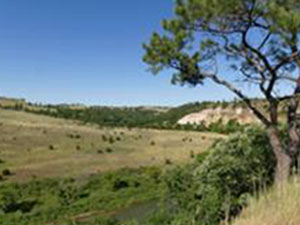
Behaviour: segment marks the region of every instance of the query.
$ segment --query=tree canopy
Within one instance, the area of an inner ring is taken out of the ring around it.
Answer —
[[[296,132],[296,114],[299,102],[296,96],[300,90],[300,54],[299,50],[300,24],[300,1],[296,0],[230,0],[226,1],[218,0],[176,0],[174,17],[162,22],[164,33],[153,33],[150,42],[144,45],[145,53],[143,60],[149,65],[152,72],[156,74],[165,68],[174,71],[172,81],[183,85],[187,84],[192,86],[203,85],[206,80],[211,80],[217,84],[225,87],[243,100],[252,111],[269,130],[270,134],[270,139],[277,155],[287,151],[289,155],[295,155],[300,142],[299,136]],[[290,141],[287,148],[280,143],[278,132],[278,103],[290,99],[287,116],[289,127]],[[246,83],[255,86],[269,103],[267,113],[258,107],[254,105],[246,90],[240,87],[240,83]],[[224,71],[230,69],[230,73]]]

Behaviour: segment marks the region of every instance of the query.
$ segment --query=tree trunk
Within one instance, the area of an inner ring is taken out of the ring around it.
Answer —
[[[292,159],[293,168],[295,173],[297,173],[298,167],[299,143],[300,145],[299,128],[299,119],[297,115],[297,111],[299,103],[299,96],[297,96],[298,93],[300,89],[300,86],[297,86],[295,93],[295,95],[291,98],[287,116],[288,126],[288,135],[289,139],[288,150],[287,148],[288,153]],[[298,81],[300,85],[300,77]]]
[[[296,174],[299,172],[298,169],[298,164],[299,148],[300,138],[299,140],[298,130],[296,122],[294,124],[290,124],[289,130],[288,131],[289,139],[289,143],[287,151],[292,160],[292,165],[293,173]]]
[[[276,167],[275,182],[277,184],[281,184],[287,180],[290,174],[292,162],[292,160],[291,156],[287,153],[282,145],[278,129],[275,127],[269,127],[268,130],[268,134],[270,142],[271,145],[277,161]]]

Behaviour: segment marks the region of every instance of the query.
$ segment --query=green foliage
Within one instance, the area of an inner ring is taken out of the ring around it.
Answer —
[[[6,225],[11,224],[34,225],[49,224],[53,223],[58,224],[75,224],[90,225],[96,224],[103,225],[121,224],[109,218],[111,211],[126,207],[135,202],[146,202],[160,197],[165,186],[161,181],[162,173],[160,169],[156,168],[141,168],[139,169],[123,169],[119,171],[105,173],[92,176],[87,179],[77,181],[73,179],[64,179],[34,180],[30,182],[20,184],[8,183],[2,183],[0,187],[0,225]],[[88,217],[82,222],[73,219],[79,216],[90,212],[99,212],[99,215],[95,215]]]
[[[291,55],[290,48],[297,48],[299,42],[297,37],[300,32],[300,13],[299,2],[296,0],[285,0],[281,1],[273,0],[266,1],[262,0],[255,1],[243,0],[230,0],[226,1],[218,0],[213,1],[205,0],[177,0],[175,6],[175,17],[161,22],[164,32],[161,34],[154,32],[149,42],[143,45],[145,52],[143,59],[149,66],[151,71],[155,74],[164,69],[173,69],[173,79],[174,83],[187,84],[194,86],[203,83],[206,78],[210,78],[217,83],[222,84],[207,72],[215,69],[215,64],[212,63],[220,57],[227,57],[227,63],[228,68],[240,72],[241,69],[251,76],[257,75],[257,61],[252,59],[256,57],[264,63],[264,66],[269,67],[268,63],[289,65],[284,68],[278,67],[284,70],[295,69],[295,64],[286,62],[286,58]],[[251,33],[256,35],[256,44],[247,40]],[[249,51],[256,56],[249,56]],[[240,54],[244,52],[247,54]]]
[[[272,184],[275,165],[275,159],[269,145],[267,136],[263,131],[256,129],[249,129],[245,133],[233,135],[227,140],[220,140],[214,145],[208,154],[198,156],[196,163],[171,170],[166,179],[168,188],[167,195],[167,204],[171,218],[168,224],[178,222],[178,224],[190,224],[194,221],[198,224],[205,225],[217,224],[222,220],[229,219],[238,214],[247,201],[247,196],[258,192],[260,189]],[[181,221],[189,221],[186,223]]]

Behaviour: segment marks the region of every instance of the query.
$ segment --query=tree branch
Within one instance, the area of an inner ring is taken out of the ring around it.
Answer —
[[[236,95],[245,102],[250,109],[264,125],[269,126],[271,125],[270,121],[253,105],[251,99],[249,98],[245,95],[238,89],[233,86],[232,84],[225,80],[220,79],[217,75],[213,74],[204,74],[203,76],[212,80],[216,83],[220,85],[225,87]]]

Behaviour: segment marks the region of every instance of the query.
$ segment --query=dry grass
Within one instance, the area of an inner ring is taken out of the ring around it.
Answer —
[[[268,193],[260,197],[259,200],[255,199],[252,200],[249,207],[242,213],[241,217],[236,220],[233,224],[236,225],[300,225],[300,180],[295,180],[285,185],[282,189],[276,189],[272,190]]]
[[[120,129],[104,128],[100,129],[95,126],[87,126],[74,121],[58,119],[21,112],[6,110],[0,110],[0,159],[4,160],[6,164],[0,164],[1,168],[8,168],[16,174],[10,178],[16,180],[27,180],[33,177],[51,177],[82,176],[88,175],[102,171],[114,170],[126,167],[155,166],[166,166],[167,159],[173,164],[186,162],[191,160],[191,152],[198,153],[205,151],[213,142],[217,138],[225,137],[217,134],[208,133],[173,131],[168,131],[137,129]],[[114,142],[104,141],[102,137],[103,135],[107,137],[113,137]],[[109,148],[113,152],[106,152]],[[79,138],[74,137],[79,134]]]
[[[26,105],[26,101],[23,99],[18,99],[10,98],[0,97],[0,106],[5,107],[14,107],[16,104],[25,106]]]

